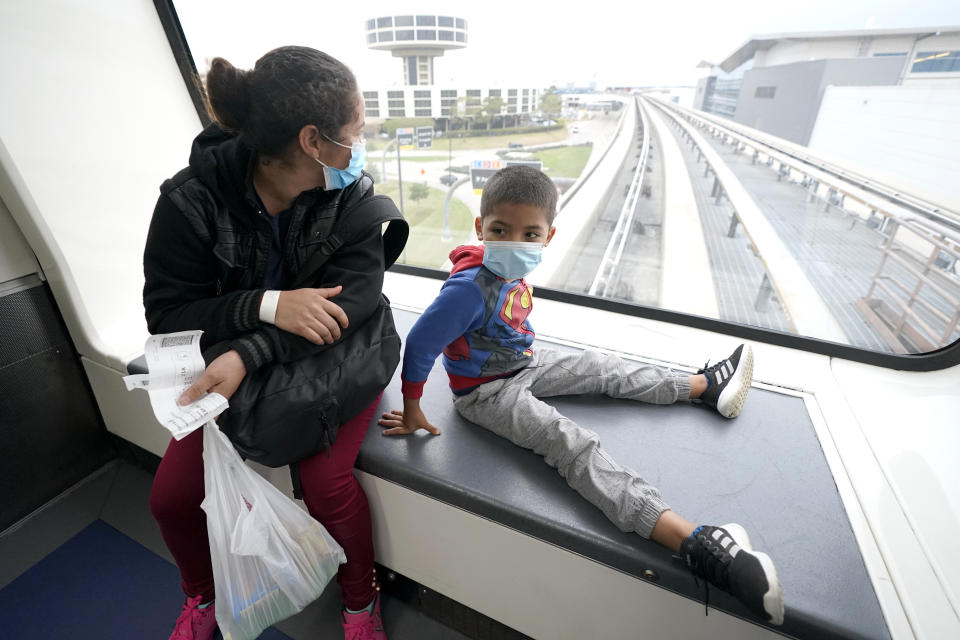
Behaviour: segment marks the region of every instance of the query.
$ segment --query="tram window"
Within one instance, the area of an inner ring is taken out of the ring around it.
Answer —
[[[960,50],[956,51],[930,51],[920,52],[914,60],[912,70],[913,73],[953,72],[960,72]]]
[[[755,93],[755,97],[760,98],[775,98],[776,87],[768,86],[763,87],[756,87]]]
[[[290,1],[264,11],[220,0],[173,0],[200,74],[217,54],[248,69],[263,52],[283,44],[316,45],[351,66],[368,98],[367,117],[370,127],[422,126],[427,119],[456,144],[435,137],[433,157],[402,167],[401,176],[425,176],[431,197],[403,200],[406,215],[413,221],[405,261],[420,268],[449,269],[448,254],[456,244],[473,241],[481,193],[458,183],[447,216],[442,207],[450,187],[439,180],[452,172],[466,178],[475,162],[537,161],[561,191],[557,235],[530,281],[578,296],[567,299],[591,306],[595,297],[625,303],[624,309],[667,310],[739,325],[817,339],[883,354],[916,354],[934,351],[960,340],[960,209],[955,188],[960,140],[936,124],[960,110],[955,92],[930,90],[955,86],[960,73],[960,31],[943,25],[934,0],[868,11],[858,2],[815,0],[832,10],[770,13],[754,11],[748,3],[673,5],[651,14],[641,6],[620,8],[616,21],[601,12],[560,12],[550,16],[550,29],[537,29],[545,18],[539,6],[495,0],[440,16],[416,0],[405,15],[394,15],[394,3],[374,0],[352,15],[334,16],[315,3]],[[225,8],[248,37],[228,40],[219,25]],[[381,136],[371,136],[369,163],[380,162]],[[384,194],[398,196],[399,185],[392,178],[377,185]],[[683,176],[689,186],[668,191],[672,176]],[[377,165],[377,175],[394,177],[398,172]],[[935,27],[905,31],[913,23]]]

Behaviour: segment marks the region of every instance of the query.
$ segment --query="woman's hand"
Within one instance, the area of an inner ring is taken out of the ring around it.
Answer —
[[[236,350],[230,350],[213,360],[200,376],[181,396],[178,400],[178,404],[184,406],[196,401],[206,393],[215,392],[229,399],[240,385],[246,373],[245,365]]]
[[[422,428],[435,436],[441,432],[427,420],[419,405],[419,398],[404,398],[404,410],[393,410],[389,413],[384,413],[378,422],[382,427],[390,427],[381,433],[385,436],[411,434]]]
[[[302,337],[317,345],[330,344],[341,337],[341,328],[348,328],[348,319],[343,309],[329,299],[339,294],[342,290],[342,285],[331,288],[306,288],[280,292],[274,324],[279,328]]]

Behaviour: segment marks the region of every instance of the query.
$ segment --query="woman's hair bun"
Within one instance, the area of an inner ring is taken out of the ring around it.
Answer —
[[[225,128],[234,131],[242,130],[250,112],[249,72],[234,67],[230,62],[223,58],[217,57],[212,60],[206,79],[207,101],[207,110],[212,119]]]

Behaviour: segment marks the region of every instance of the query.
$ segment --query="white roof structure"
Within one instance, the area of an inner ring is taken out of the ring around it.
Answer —
[[[770,49],[777,44],[786,41],[817,40],[871,38],[914,36],[918,38],[929,36],[951,34],[960,34],[960,26],[937,26],[933,27],[891,28],[830,31],[781,33],[753,36],[746,41],[717,66],[729,73],[753,57],[757,52]]]

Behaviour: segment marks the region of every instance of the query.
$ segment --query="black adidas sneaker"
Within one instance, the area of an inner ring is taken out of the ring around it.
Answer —
[[[696,576],[733,595],[751,611],[763,620],[775,625],[782,625],[784,617],[784,607],[781,587],[775,566],[767,554],[754,551],[746,531],[739,524],[727,524],[722,527],[702,526],[682,542],[679,556]]]
[[[699,398],[702,402],[714,408],[722,415],[727,418],[733,418],[739,415],[752,382],[753,362],[752,350],[750,346],[741,344],[729,357],[711,366],[707,366],[696,373],[706,375],[709,381],[708,387]]]

